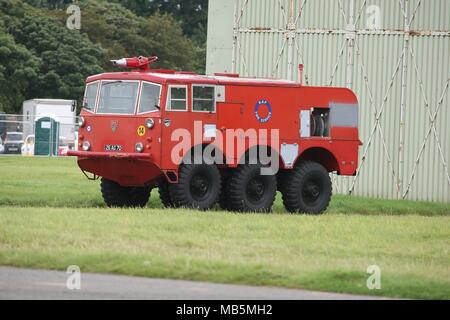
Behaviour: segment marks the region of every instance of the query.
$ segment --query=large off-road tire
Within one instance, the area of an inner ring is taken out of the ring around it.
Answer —
[[[270,212],[276,197],[277,183],[276,176],[272,175],[261,175],[261,171],[262,165],[241,165],[232,171],[227,184],[229,208],[234,211],[241,212],[254,212],[263,213]]]
[[[283,191],[286,184],[286,180],[288,176],[290,171],[288,170],[283,170],[281,168],[277,174],[277,187],[278,191],[282,192]]]
[[[219,170],[215,165],[197,164],[182,164],[179,170],[178,183],[169,185],[170,195],[174,205],[177,207],[183,207],[204,210],[209,210],[217,203],[221,188],[221,178]]]
[[[315,162],[309,161],[304,161],[291,171],[290,175],[285,176],[284,182],[285,184],[282,189],[283,201],[285,207],[290,213],[322,214],[328,208],[332,194],[332,183],[328,171],[321,165]]]
[[[150,197],[151,187],[125,187],[121,186],[117,183],[107,179],[103,178],[101,180],[101,190],[103,198],[108,207],[143,207],[147,204]]]
[[[146,206],[150,198],[152,188],[148,186],[144,186],[146,187],[131,187],[127,188],[128,190],[128,207],[138,207],[142,208]]]
[[[108,207],[126,207],[128,203],[126,188],[123,187],[113,181],[102,178],[101,181],[101,190],[103,198],[105,202]]]
[[[228,197],[228,182],[230,175],[230,169],[226,169],[221,172],[221,176],[222,184],[221,191],[218,202],[220,207],[224,210],[230,210],[230,207]]]
[[[175,206],[171,198],[170,193],[169,187],[170,185],[167,181],[163,181],[158,184],[158,187],[160,200],[162,204],[165,208],[174,208]]]

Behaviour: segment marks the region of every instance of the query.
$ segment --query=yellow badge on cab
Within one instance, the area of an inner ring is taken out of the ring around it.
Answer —
[[[146,131],[146,130],[145,126],[141,125],[143,126],[139,126],[137,130],[138,135],[141,137],[145,135]]]

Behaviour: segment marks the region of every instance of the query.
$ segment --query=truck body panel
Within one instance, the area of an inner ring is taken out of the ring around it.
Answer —
[[[225,166],[235,168],[243,156],[243,152],[236,149],[239,140],[245,140],[246,147],[244,152],[257,145],[266,144],[279,154],[281,169],[291,169],[302,156],[322,155],[321,160],[328,169],[342,175],[352,175],[356,173],[358,162],[358,149],[361,143],[358,137],[358,102],[354,92],[345,88],[321,87],[308,87],[292,81],[268,79],[239,78],[235,76],[204,76],[161,70],[109,73],[88,77],[87,83],[138,81],[140,85],[137,95],[135,111],[131,114],[100,114],[83,109],[80,115],[86,119],[86,126],[80,129],[80,150],[84,141],[89,141],[91,148],[88,152],[70,152],[71,155],[79,156],[79,165],[83,170],[112,180],[126,186],[151,184],[164,177],[171,183],[176,183],[180,162],[174,161],[172,152],[181,141],[176,139],[179,130],[190,133],[191,139],[190,146],[216,144],[218,150],[223,153]],[[145,113],[139,111],[143,82],[161,86],[159,105],[159,110]],[[279,143],[272,145],[270,134],[266,137],[236,136],[232,140],[221,143],[217,136],[231,130],[254,130],[258,131],[279,129]],[[214,110],[207,112],[193,110],[194,99],[193,93],[199,86],[203,88],[214,87]],[[320,137],[310,133],[302,137],[302,112],[310,113],[312,118],[315,112],[324,112],[316,119],[327,118]],[[168,110],[169,94],[171,88],[185,89],[187,110]],[[138,143],[144,144],[143,156],[138,158],[132,156]],[[145,121],[150,118],[154,120],[154,127],[150,129],[145,127]],[[294,157],[291,153],[294,145],[299,146]],[[235,147],[230,157],[230,151],[229,143]]]

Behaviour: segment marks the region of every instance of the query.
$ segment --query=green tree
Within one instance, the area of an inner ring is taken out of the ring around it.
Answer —
[[[140,0],[136,1],[118,0],[109,1],[101,0],[80,0],[72,2],[80,5],[82,14],[82,32],[87,34],[92,42],[101,44],[106,51],[108,58],[115,58],[126,55],[131,56],[142,54],[148,55],[154,53],[161,57],[161,61],[158,65],[162,67],[197,71],[202,74],[205,70],[206,56],[207,0]],[[71,1],[67,0],[23,0],[32,5],[41,8],[50,8],[49,14],[56,16],[63,22],[67,17],[65,9]],[[138,53],[137,49],[145,50]],[[183,35],[187,36],[190,40],[186,39]]]
[[[116,3],[101,2],[89,0],[81,3],[82,15],[82,32],[87,34],[92,42],[101,44],[107,50],[107,59],[112,59],[140,55],[158,55],[160,59],[156,66],[164,68],[203,71],[204,65],[198,59],[199,50],[192,41],[183,35],[180,25],[171,15],[156,13],[148,17],[139,17],[129,10]]]
[[[9,113],[15,113],[19,111],[18,106],[27,98],[27,94],[33,87],[38,78],[41,61],[23,46],[16,44],[12,36],[6,33],[0,25],[0,110]]]
[[[36,7],[52,9],[63,9],[69,4],[71,4],[75,2],[72,0],[26,0],[23,2],[27,2],[27,3]]]
[[[63,23],[52,16],[46,11],[36,9],[18,0],[0,0],[0,19],[3,23],[3,32],[8,34],[3,41],[9,43],[9,47],[15,47],[15,51],[5,50],[4,55],[18,55],[20,58],[18,62],[29,68],[18,74],[7,72],[5,81],[13,82],[19,92],[14,93],[15,99],[9,91],[2,95],[2,101],[16,101],[8,109],[20,111],[22,100],[30,98],[49,98],[80,99],[84,91],[84,79],[90,75],[102,72],[101,65],[105,58],[102,48],[91,43],[87,36],[75,31],[67,29]],[[7,60],[1,59],[0,64],[1,68],[9,68]],[[22,67],[18,66],[20,71]]]
[[[181,22],[183,32],[190,37],[198,37],[200,41],[199,33],[206,34],[206,32],[208,13],[208,0],[115,0],[138,15],[149,16],[157,12],[167,13],[173,15],[177,20]],[[202,41],[200,45],[205,44]]]
[[[66,28],[67,15],[65,9],[68,1],[25,0],[0,0],[0,110],[11,112],[20,112],[23,100],[33,98],[53,98],[80,99],[84,91],[84,81],[87,76],[114,69],[108,59],[112,59],[142,55],[157,55],[161,59],[155,67],[202,72],[204,68],[204,50],[195,45],[193,41],[184,35],[180,24],[172,15],[158,12],[145,16],[138,16],[118,3],[110,3],[106,1],[82,0],[78,2],[82,10],[82,27],[80,31]]]

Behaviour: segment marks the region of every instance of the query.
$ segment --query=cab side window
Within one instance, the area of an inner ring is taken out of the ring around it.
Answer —
[[[88,109],[86,110],[94,111],[96,102],[97,92],[99,84],[99,82],[94,82],[96,83],[91,83],[86,86],[85,97],[84,96],[83,108]]]
[[[211,86],[193,85],[193,111],[200,112],[216,112],[215,97],[215,87]]]
[[[156,111],[159,110],[160,99],[160,95],[161,87],[158,85],[144,82],[142,86],[140,104],[139,113],[143,113]]]
[[[172,111],[187,111],[187,87],[185,86],[170,86],[167,102],[168,100],[166,109]]]

